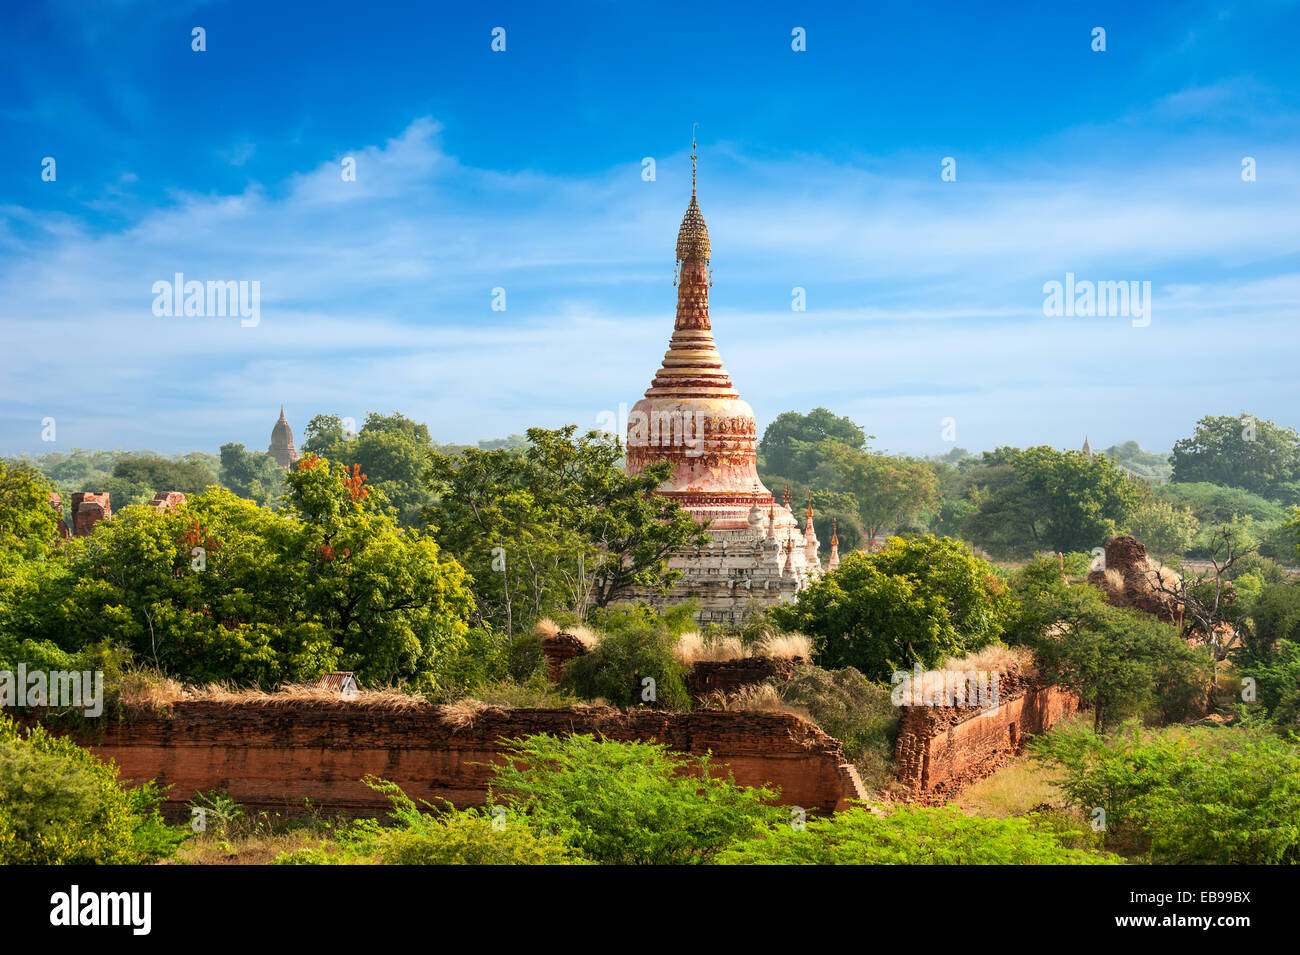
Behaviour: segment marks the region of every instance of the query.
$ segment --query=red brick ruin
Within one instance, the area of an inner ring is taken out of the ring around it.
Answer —
[[[780,803],[820,812],[833,812],[867,796],[855,769],[847,762],[840,743],[809,722],[791,714],[711,711],[685,713],[589,706],[555,709],[508,709],[489,707],[466,713],[458,708],[286,700],[275,704],[238,705],[210,702],[176,702],[166,714],[108,723],[102,736],[85,742],[99,757],[116,761],[121,776],[136,783],[151,779],[171,788],[165,808],[177,815],[196,793],[221,788],[247,807],[301,811],[304,798],[323,810],[375,815],[389,806],[387,799],[360,782],[367,773],[394,781],[413,799],[448,800],[460,807],[485,803],[491,763],[502,761],[502,740],[536,734],[598,734],[615,741],[656,741],[679,753],[713,755],[715,771],[748,786],[774,785],[781,789]]]
[[[1073,694],[1055,687],[1040,687],[1034,679],[1012,672],[1000,674],[997,706],[902,706],[895,756],[897,778],[909,787],[913,799],[919,802],[942,804],[966,784],[992,774],[1010,757],[1020,752],[1027,737],[1044,732],[1078,710],[1079,701]]]
[[[81,537],[89,535],[100,521],[111,519],[112,512],[109,492],[75,492],[71,498],[71,531],[62,517],[62,498],[56,491],[49,494],[49,504],[59,517],[59,534],[64,540],[72,536]],[[168,511],[186,504],[185,493],[175,491],[165,492],[159,491],[147,506],[159,511]]]

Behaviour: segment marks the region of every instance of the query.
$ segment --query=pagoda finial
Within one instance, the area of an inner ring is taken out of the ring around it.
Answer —
[[[808,493],[808,499],[806,517],[810,522],[813,517],[812,496],[810,490]]]
[[[706,264],[711,256],[711,251],[707,228],[698,204],[696,192],[697,145],[693,126],[691,159],[692,165],[692,193],[688,207],[679,230],[676,252],[676,261],[682,263],[694,259]],[[707,274],[702,271],[696,277],[707,284]],[[686,269],[681,274],[686,279]]]
[[[692,195],[694,196],[696,192],[696,175],[697,157],[696,134],[696,130],[699,124],[697,122],[693,124],[692,135],[692,151],[691,155],[692,167]]]

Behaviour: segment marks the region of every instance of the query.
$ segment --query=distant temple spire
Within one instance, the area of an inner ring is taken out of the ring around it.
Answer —
[[[831,548],[829,560],[829,567],[832,571],[839,567],[840,561],[838,549],[837,520],[833,519],[833,531],[831,541]]]
[[[281,468],[288,469],[301,457],[295,447],[292,430],[287,421],[282,403],[279,417],[273,428],[270,445],[267,452]]]
[[[1081,449],[1087,457],[1089,461],[1093,461],[1093,452],[1087,435],[1085,435],[1085,440]]]

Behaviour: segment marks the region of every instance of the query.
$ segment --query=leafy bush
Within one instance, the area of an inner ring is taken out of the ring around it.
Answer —
[[[1067,584],[1052,558],[1039,558],[1022,569],[1009,584],[1019,607],[1008,629],[1009,640],[1034,648],[1044,682],[1072,690],[1093,710],[1097,729],[1140,713],[1164,721],[1184,719],[1197,714],[1208,693],[1212,662],[1206,647],[1189,647],[1176,628],[1138,610],[1110,606],[1099,589],[1087,584]]]
[[[807,666],[799,668],[791,679],[777,685],[781,701],[803,709],[826,733],[841,741],[846,755],[859,769],[866,783],[877,789],[886,788],[893,777],[893,750],[897,735],[899,711],[891,702],[888,690],[867,680],[858,670],[848,667],[838,670],[825,670],[818,667]]]
[[[1257,656],[1244,656],[1239,660],[1237,669],[1240,676],[1254,679],[1258,704],[1270,720],[1279,727],[1300,732],[1300,643],[1282,639],[1276,650]]]
[[[164,792],[151,782],[135,789],[124,789],[117,781],[115,769],[66,738],[50,735],[38,724],[23,737],[12,720],[0,715],[0,864],[143,864],[168,856],[185,837],[184,831],[166,826],[157,810]]]
[[[783,813],[765,802],[776,797],[776,791],[738,786],[729,775],[723,779],[709,774],[710,760],[673,754],[661,745],[643,742],[615,742],[584,735],[562,737],[540,735],[507,741],[508,762],[495,768],[490,790],[493,801],[500,799],[592,861],[609,864],[706,864],[731,843],[754,836]]]
[[[1279,640],[1284,639],[1300,642],[1300,583],[1287,582],[1265,586],[1251,606],[1251,615],[1254,623],[1253,632],[1262,653]]]
[[[225,790],[218,789],[207,793],[196,793],[189,803],[191,809],[200,809],[203,822],[203,831],[214,838],[222,840],[227,839],[233,831],[245,818],[245,811],[242,805],[233,799]]]
[[[1295,565],[1300,558],[1298,547],[1300,540],[1296,525],[1291,519],[1280,523],[1262,525],[1257,531],[1260,542],[1259,554],[1287,565]]]
[[[68,541],[50,559],[28,560],[14,582],[0,572],[0,633],[74,653],[107,640],[132,650],[136,658],[189,683],[226,682],[267,686],[308,680],[332,669],[355,670],[361,683],[371,685],[409,680],[425,691],[437,691],[441,664],[453,660],[466,641],[472,600],[463,569],[440,553],[431,536],[398,527],[379,494],[326,461],[308,456],[285,478],[290,490],[287,507],[276,512],[213,488],[171,512],[131,506],[97,525],[93,534]]]
[[[501,807],[457,811],[449,805],[441,810],[424,800],[418,805],[394,783],[368,775],[363,782],[387,796],[393,805],[389,815],[395,825],[385,826],[374,820],[360,820],[338,831],[335,841],[278,856],[274,864],[499,865],[532,865],[579,864],[583,862],[563,842],[533,826],[529,820],[509,816]]]
[[[859,551],[847,556],[840,567],[801,591],[797,603],[773,608],[769,616],[781,627],[814,637],[820,665],[830,668],[854,666],[870,679],[886,682],[894,671],[910,669],[916,662],[927,668],[937,666],[943,659],[981,648],[999,639],[1013,608],[1004,586],[988,563],[978,558],[961,542],[929,536],[905,539],[892,537],[884,549],[871,555]]]
[[[1057,834],[1048,827],[1037,828],[1025,819],[990,819],[968,816],[953,808],[938,809],[900,806],[882,818],[863,808],[853,808],[829,818],[809,819],[803,832],[789,824],[774,828],[759,838],[733,846],[719,855],[718,864],[839,865],[904,864],[968,865],[1053,864],[1117,864],[1120,860],[1116,856],[1063,847]]]
[[[1144,736],[1132,723],[1114,736],[1094,734],[1081,727],[1062,727],[1032,743],[1032,753],[1065,770],[1061,787],[1071,804],[1089,815],[1098,807],[1105,809],[1106,839],[1125,842],[1151,862],[1177,864],[1300,864],[1300,748],[1266,733],[1238,728],[1194,731],[1168,729]]]
[[[574,659],[565,668],[561,687],[577,696],[588,700],[603,698],[612,705],[624,707],[646,703],[659,708],[686,710],[690,708],[690,697],[685,684],[686,669],[676,656],[677,639],[663,622],[636,616],[616,620],[616,629],[605,629],[598,645],[590,652]],[[654,680],[654,700],[643,699],[646,677]]]
[[[1199,522],[1189,505],[1165,499],[1151,501],[1138,507],[1128,520],[1128,532],[1143,542],[1150,553],[1158,555],[1181,555],[1189,549],[1201,528]]]

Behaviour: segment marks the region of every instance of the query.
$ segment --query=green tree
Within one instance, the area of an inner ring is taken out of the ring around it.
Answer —
[[[818,473],[824,463],[823,441],[835,440],[854,450],[864,450],[868,439],[863,430],[848,418],[835,415],[827,409],[819,407],[805,415],[793,411],[780,414],[767,427],[759,444],[759,451],[764,474],[779,476],[786,480],[808,484],[819,484]]]
[[[231,442],[220,447],[220,469],[221,484],[240,497],[262,504],[273,505],[279,502],[283,497],[285,472],[269,454],[248,451],[242,443]]]
[[[67,542],[56,560],[28,563],[26,572],[0,590],[0,625],[16,639],[73,653],[108,642],[126,647],[140,660],[189,684],[219,681],[267,686],[305,680],[339,667],[357,671],[360,680],[371,685],[406,680],[436,692],[440,667],[464,644],[471,601],[461,566],[441,556],[429,535],[401,529],[384,510],[382,497],[324,460],[308,456],[289,477],[292,493],[284,511],[272,511],[217,488],[196,496],[185,507],[166,512],[134,507],[99,526],[95,534]]]
[[[1261,420],[1244,412],[1238,417],[1208,415],[1199,420],[1193,436],[1176,441],[1172,454],[1173,482],[1203,482],[1245,489],[1268,498],[1277,498],[1289,493],[1288,485],[1300,478],[1300,436],[1294,428],[1280,426],[1270,420]]]
[[[1152,554],[1167,556],[1184,554],[1191,546],[1200,528],[1199,522],[1188,506],[1177,506],[1167,500],[1153,500],[1138,507],[1129,520],[1129,533],[1141,540]]]
[[[397,412],[387,415],[369,412],[360,430],[356,434],[346,431],[342,418],[332,415],[318,415],[312,418],[304,433],[303,453],[314,453],[346,465],[357,464],[373,486],[382,491],[397,511],[400,523],[408,527],[419,523],[424,509],[432,502],[425,476],[433,457],[433,445],[427,425],[412,420]]]
[[[199,461],[177,461],[159,457],[130,457],[119,459],[113,469],[112,476],[141,486],[154,492],[163,491],[179,491],[188,495],[200,493],[214,482],[210,469]]]
[[[882,529],[888,526],[896,528],[922,511],[933,510],[938,506],[938,482],[932,467],[925,462],[868,453],[837,441],[829,441],[821,447],[822,454],[838,469],[840,483],[857,503],[858,513],[869,540],[873,542]]]
[[[871,555],[860,551],[847,556],[839,568],[802,590],[796,603],[774,607],[770,614],[777,626],[813,636],[820,665],[828,668],[855,667],[870,679],[888,681],[895,671],[906,670],[918,663],[927,668],[997,641],[1011,617],[1012,605],[1004,587],[989,564],[973,555],[965,545],[952,539],[930,537],[891,538],[884,549]]]
[[[1038,551],[1090,551],[1112,537],[1149,492],[1145,484],[1125,474],[1106,456],[1089,457],[1078,451],[1062,452],[1043,446],[1022,450],[1003,448],[984,455],[984,469],[972,497],[977,507],[965,520],[966,537],[992,553],[1008,556],[1026,556]]]
[[[1205,648],[1189,648],[1176,629],[1141,611],[1110,606],[1099,589],[1090,585],[1069,585],[1062,577],[1055,561],[1050,558],[1035,560],[1010,581],[1019,609],[1009,629],[1011,637],[1034,648],[1043,682],[1067,688],[1093,710],[1094,730],[1098,730],[1156,706],[1168,719],[1185,715],[1207,691],[1213,660]]]
[[[667,568],[667,559],[678,549],[707,541],[707,533],[675,502],[651,492],[668,477],[671,465],[664,461],[633,477],[620,468],[623,452],[620,442],[594,431],[575,438],[576,425],[557,430],[529,429],[525,451],[465,449],[458,457],[435,454],[429,474],[438,501],[426,511],[426,520],[437,529],[438,540],[472,571],[480,614],[486,619],[500,621],[511,634],[557,603],[580,615],[588,604],[607,606],[638,586],[667,588],[676,575]]]
[[[45,554],[58,538],[57,524],[58,516],[50,505],[49,496],[54,490],[52,483],[27,462],[11,462],[0,459],[0,570],[4,569],[6,553],[18,556],[34,557]]]

